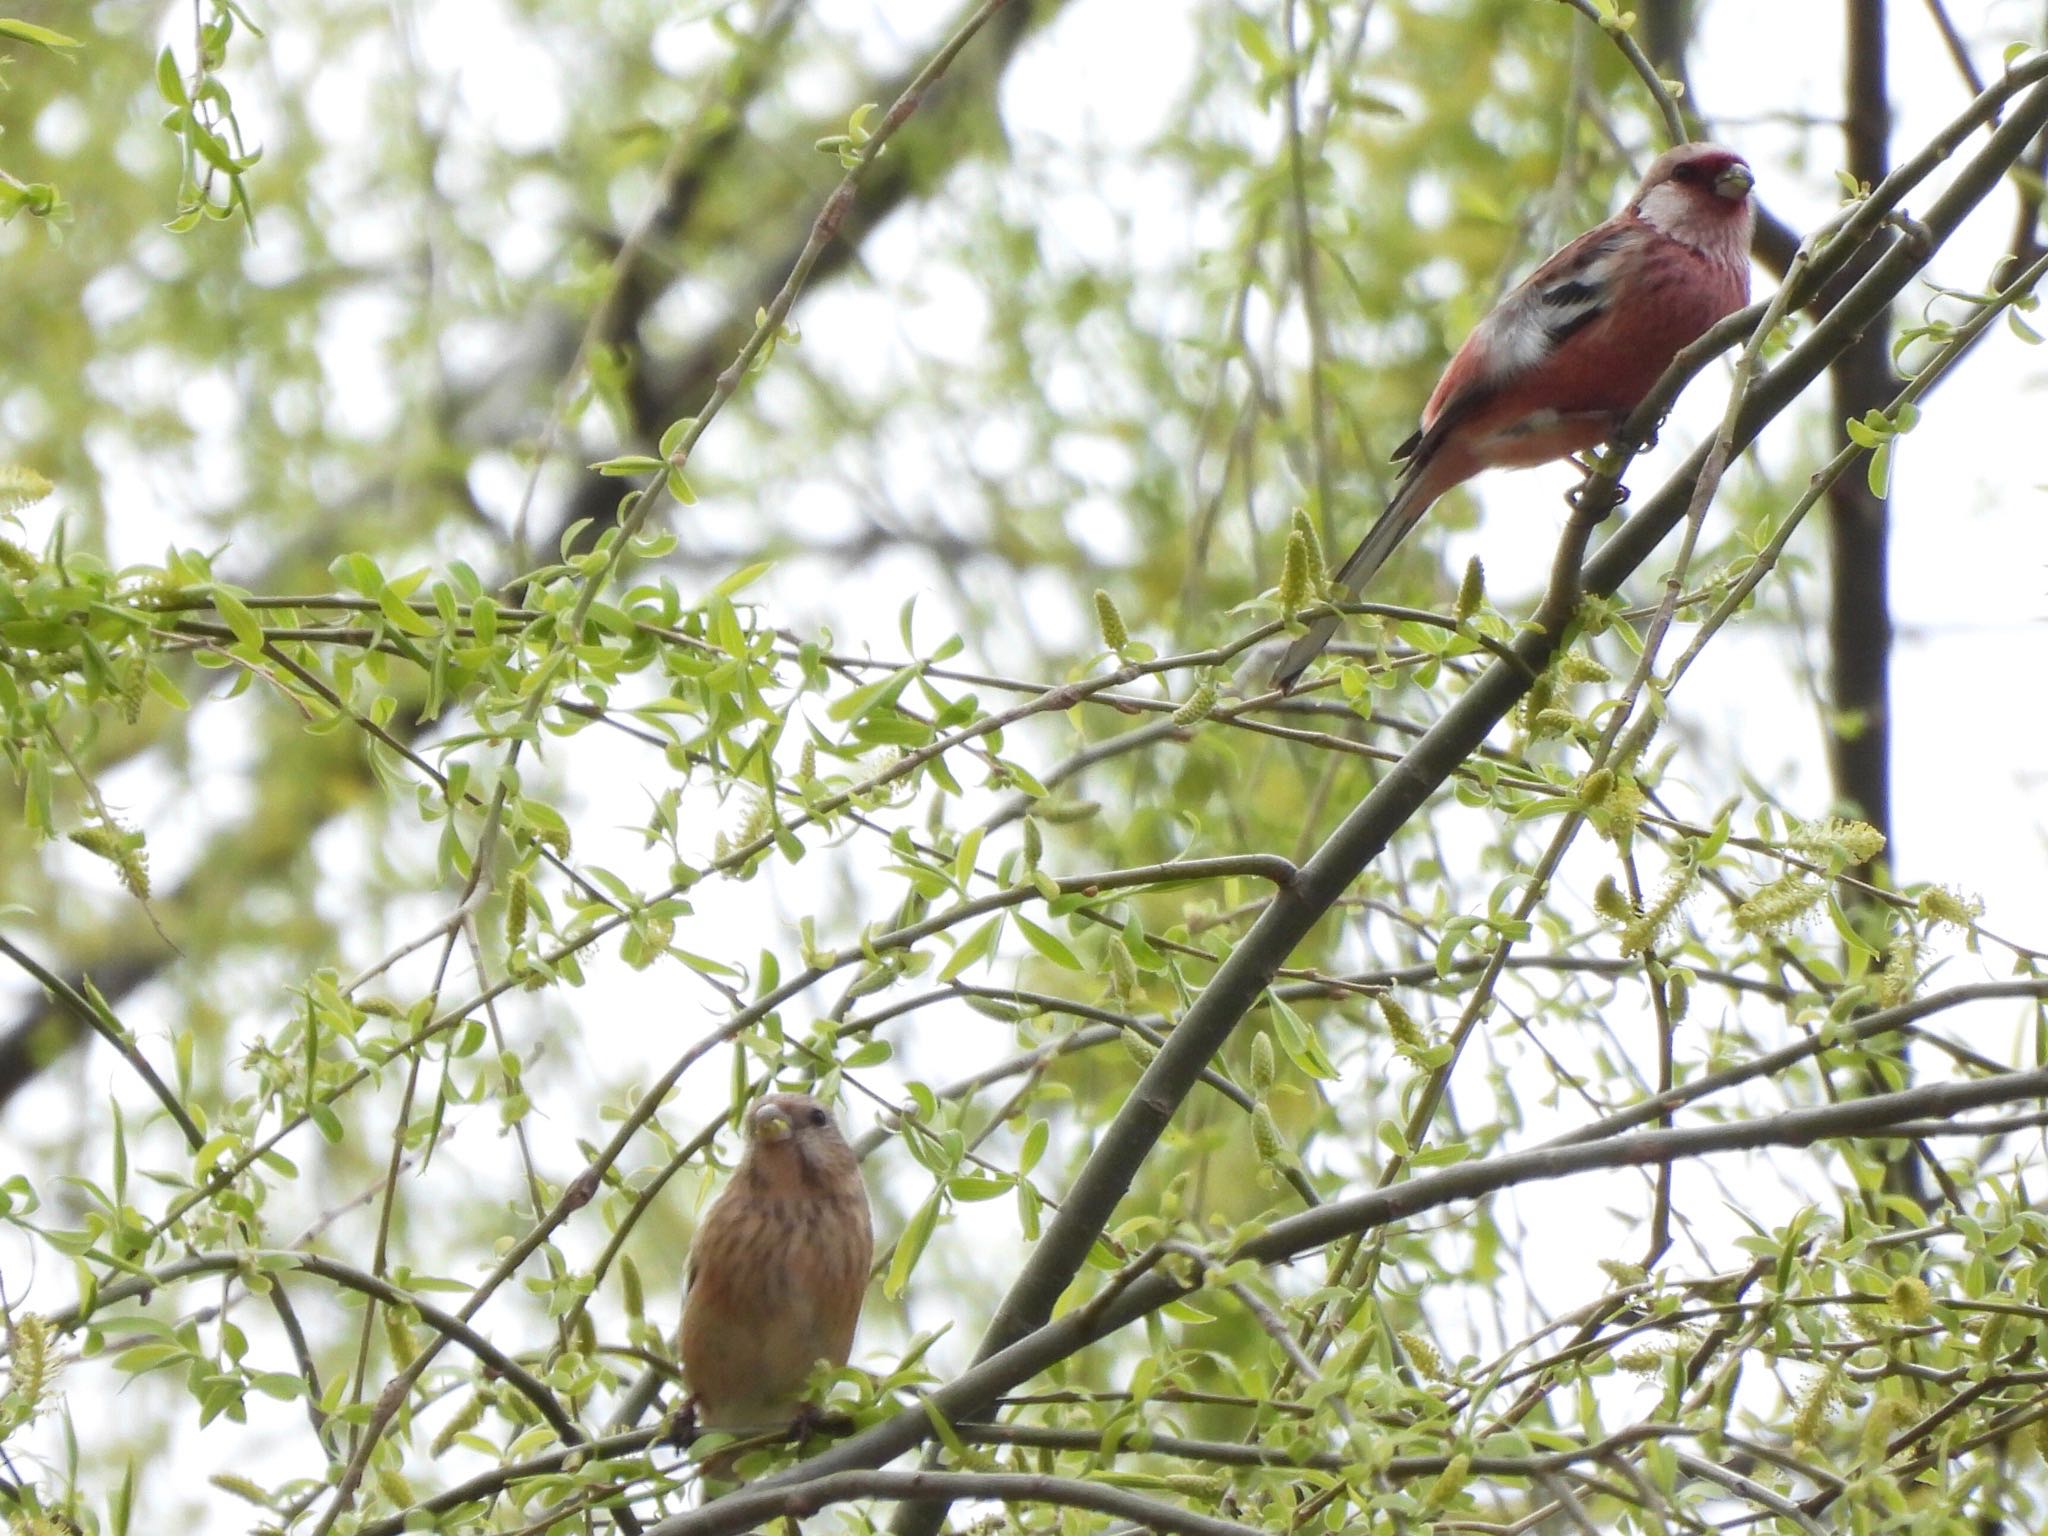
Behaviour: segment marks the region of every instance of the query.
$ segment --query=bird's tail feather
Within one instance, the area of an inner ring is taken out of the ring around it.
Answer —
[[[1417,523],[1435,496],[1424,494],[1425,475],[1411,473],[1335,575],[1335,584],[1346,599],[1354,598]],[[1342,616],[1331,614],[1317,620],[1290,646],[1272,673],[1271,685],[1284,691],[1289,690],[1304,670],[1325,649],[1341,625]]]

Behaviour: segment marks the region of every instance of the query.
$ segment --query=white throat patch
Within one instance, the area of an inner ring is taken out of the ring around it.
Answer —
[[[1643,196],[1638,206],[1639,217],[1660,232],[1694,248],[1710,251],[1728,243],[1729,210],[1716,206],[1720,200],[1715,194],[1691,190],[1669,181],[1656,186]]]

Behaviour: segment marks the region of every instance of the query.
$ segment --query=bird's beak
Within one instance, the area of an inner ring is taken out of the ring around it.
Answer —
[[[1738,201],[1748,194],[1755,182],[1753,172],[1745,165],[1735,164],[1728,167],[1716,177],[1713,185],[1716,193],[1732,201]]]
[[[757,1140],[766,1143],[778,1143],[788,1139],[792,1133],[793,1125],[787,1113],[778,1106],[768,1105],[757,1110],[753,1117],[754,1131]]]

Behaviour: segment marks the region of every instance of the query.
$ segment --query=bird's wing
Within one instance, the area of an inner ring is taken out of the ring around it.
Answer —
[[[1482,407],[1504,385],[1548,360],[1572,337],[1608,311],[1616,295],[1620,255],[1641,236],[1635,222],[1625,214],[1582,235],[1546,259],[1482,320],[1451,360],[1423,412],[1423,433],[1410,458],[1421,462],[1455,425]]]

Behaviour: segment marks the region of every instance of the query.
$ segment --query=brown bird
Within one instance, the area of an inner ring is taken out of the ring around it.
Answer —
[[[682,1367],[697,1425],[736,1432],[786,1426],[796,1418],[802,1389],[817,1360],[845,1365],[866,1289],[873,1248],[869,1203],[856,1158],[825,1106],[805,1094],[779,1093],[762,1098],[747,1114],[748,1151],[696,1234],[689,1259],[679,1343]],[[710,1477],[728,1476],[723,1457],[704,1467]]]

